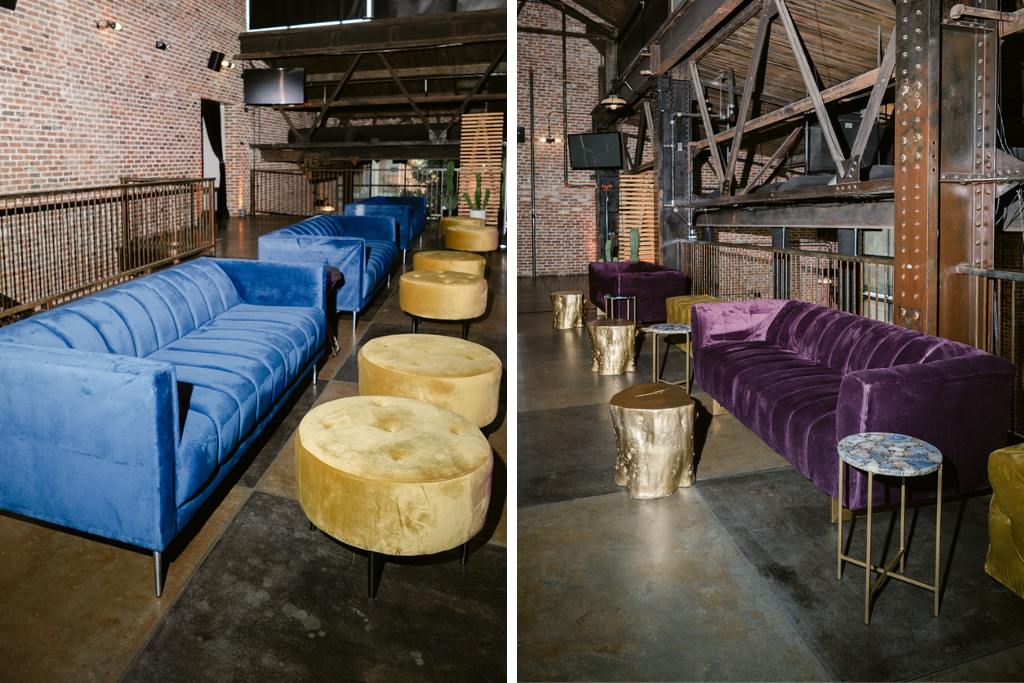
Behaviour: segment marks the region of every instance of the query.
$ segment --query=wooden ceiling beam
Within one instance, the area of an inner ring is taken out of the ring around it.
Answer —
[[[405,68],[395,67],[395,71],[403,80],[442,79],[476,78],[487,71],[490,66],[486,63],[481,62],[472,64],[452,65],[445,65]],[[393,77],[385,70],[381,69],[364,69],[352,75],[348,83],[361,83],[391,82]],[[307,68],[306,79],[306,85],[330,85],[335,84],[343,78],[345,74],[340,72],[316,73],[310,73]],[[503,60],[497,66],[494,72],[499,74],[507,69],[507,61]]]
[[[243,33],[240,37],[240,52],[234,56],[234,61],[261,60],[295,57],[341,55],[387,51],[392,52],[464,44],[506,41],[506,8],[420,16],[396,19],[377,19],[358,24]]]

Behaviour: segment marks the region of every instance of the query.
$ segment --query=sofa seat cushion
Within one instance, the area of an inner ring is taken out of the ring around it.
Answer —
[[[775,451],[785,455],[799,470],[817,482],[822,476],[832,482],[836,477],[836,413],[842,374],[819,363],[805,359],[793,352],[768,342],[751,341],[709,345],[702,350],[701,363],[704,389]],[[816,472],[827,467],[829,472]]]
[[[286,307],[239,304],[213,320],[198,333],[211,337],[227,334],[253,341],[264,342],[272,346],[284,356],[286,365],[286,385],[294,378],[299,370],[314,358],[318,350],[318,341],[324,338],[326,330],[322,311],[298,307]]]
[[[373,293],[379,283],[385,280],[392,265],[398,257],[398,249],[395,243],[375,240],[366,240],[367,251],[366,270],[367,277],[364,278],[362,296],[366,297]]]
[[[175,365],[180,400],[183,404],[180,444],[176,458],[175,503],[181,507],[202,491],[220,468],[236,451],[238,445],[248,438],[259,423],[265,418],[315,352],[318,336],[316,311],[312,309],[258,306],[239,304],[183,338],[147,357]]]

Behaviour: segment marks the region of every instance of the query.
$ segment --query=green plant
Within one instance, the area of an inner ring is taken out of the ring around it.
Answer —
[[[607,239],[605,243],[604,248],[605,254],[604,261],[608,262],[612,261],[611,253],[612,245],[612,239]]]
[[[491,189],[487,188],[485,193],[481,202],[481,188],[482,180],[481,173],[475,173],[476,187],[474,197],[475,201],[471,200],[469,193],[464,193],[465,200],[470,210],[481,210],[485,209],[489,200],[490,190]]]
[[[458,202],[458,193],[455,184],[455,161],[448,160],[445,177],[446,186],[441,198],[442,206],[450,211],[454,211]]]
[[[630,233],[630,261],[639,261],[639,232],[638,228],[631,228]]]

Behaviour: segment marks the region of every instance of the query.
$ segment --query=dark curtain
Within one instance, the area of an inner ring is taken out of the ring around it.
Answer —
[[[229,215],[227,204],[226,187],[226,169],[224,161],[224,149],[221,131],[221,111],[219,103],[211,100],[201,100],[201,110],[202,122],[214,152],[219,159],[220,186],[216,189],[217,197],[217,217],[225,217]]]
[[[278,0],[249,0],[249,28],[254,29],[292,26],[333,21],[340,21],[364,18],[366,10],[366,0],[304,0],[300,2],[282,2]]]

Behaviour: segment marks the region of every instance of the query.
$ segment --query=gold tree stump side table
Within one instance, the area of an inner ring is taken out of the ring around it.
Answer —
[[[842,507],[843,495],[843,477],[846,464],[868,473],[866,558],[862,560],[843,554],[843,509],[838,516],[837,579],[842,579],[842,569],[844,560],[865,568],[865,593],[864,622],[868,625],[870,617],[870,599],[888,576],[934,592],[934,615],[938,617],[939,603],[939,586],[942,485],[942,455],[934,446],[922,440],[900,434],[876,432],[868,432],[847,436],[839,442],[839,500]],[[906,477],[927,475],[937,471],[937,496],[934,583],[930,585],[902,574],[905,567],[905,525]],[[871,564],[873,478],[875,474],[900,477],[901,486],[899,550],[885,567]],[[872,571],[880,574],[872,586],[871,580]],[[899,572],[891,571],[899,560]]]
[[[616,485],[628,487],[628,495],[633,498],[644,499],[662,498],[672,494],[679,487],[691,487],[695,481],[693,431],[696,404],[682,387],[660,383],[646,383],[630,387],[612,397],[609,404],[617,444]]]
[[[591,371],[604,375],[617,375],[636,370],[635,361],[635,324],[628,320],[606,318],[589,322],[587,326],[591,347],[592,358]]]
[[[571,329],[584,326],[583,307],[585,303],[585,298],[583,292],[577,291],[558,291],[550,294],[553,311],[553,329]]]

